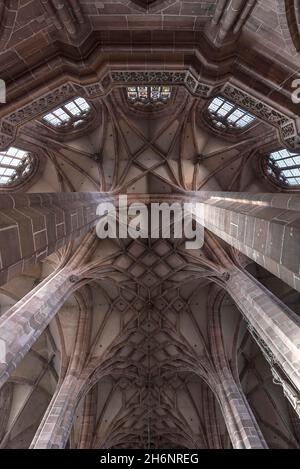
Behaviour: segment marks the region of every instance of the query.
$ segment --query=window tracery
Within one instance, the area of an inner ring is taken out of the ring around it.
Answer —
[[[43,119],[46,123],[55,128],[76,128],[84,123],[86,117],[90,111],[91,107],[85,99],[81,97],[77,97],[73,99],[54,109],[43,116]]]
[[[275,179],[280,183],[287,186],[300,186],[300,153],[291,152],[286,149],[280,149],[269,154],[267,160],[267,171],[268,175]]]
[[[252,115],[242,108],[220,96],[218,96],[211,101],[207,109],[208,117],[214,126],[222,130],[226,130],[243,129],[249,126],[256,118]]]
[[[34,157],[31,153],[16,147],[11,146],[5,151],[0,151],[0,186],[6,186],[13,185],[23,181],[25,179],[30,175],[33,169],[34,165]]]
[[[130,103],[134,103],[138,102],[144,104],[167,103],[171,96],[171,87],[166,85],[160,85],[146,86],[133,86],[127,87],[127,97]]]

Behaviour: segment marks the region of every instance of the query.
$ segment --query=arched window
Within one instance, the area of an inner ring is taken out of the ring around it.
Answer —
[[[279,182],[288,186],[295,186],[300,185],[300,154],[291,152],[286,149],[282,149],[277,151],[270,153],[267,159],[267,170],[268,174],[275,178]]]
[[[75,128],[85,122],[85,118],[92,108],[90,106],[85,99],[81,97],[77,97],[65,103],[61,106],[55,109],[43,116],[43,120],[55,128],[68,128],[72,127]]]
[[[154,86],[135,86],[127,87],[127,97],[130,102],[133,103],[139,102],[144,104],[165,103],[170,99],[171,95],[171,86],[162,85]]]
[[[225,130],[239,129],[243,129],[250,125],[255,119],[255,117],[247,112],[247,111],[241,108],[222,97],[218,96],[212,100],[207,109],[209,118],[213,125],[217,128]]]
[[[10,146],[8,150],[4,151],[0,151],[0,185],[4,186],[12,185],[16,184],[22,181],[29,176],[33,169],[34,158],[32,154],[18,148]]]

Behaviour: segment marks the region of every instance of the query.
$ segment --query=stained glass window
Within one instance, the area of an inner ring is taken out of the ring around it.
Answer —
[[[166,103],[170,99],[171,95],[171,87],[164,85],[157,85],[153,86],[132,86],[127,88],[127,96],[129,101],[133,103],[138,102],[146,104],[151,103],[159,103],[157,102]]]

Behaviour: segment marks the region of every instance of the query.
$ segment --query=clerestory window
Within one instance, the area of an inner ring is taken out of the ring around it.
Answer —
[[[250,125],[255,119],[255,117],[243,109],[234,104],[222,97],[218,96],[212,100],[207,109],[209,118],[214,126],[217,128],[225,130],[239,129],[243,129]]]
[[[34,159],[33,155],[31,153],[15,147],[11,146],[5,151],[0,151],[0,185],[5,185],[5,186],[17,184],[18,182],[22,182],[25,178],[29,176],[33,169]]]
[[[277,151],[270,153],[267,160],[267,172],[280,183],[289,186],[296,186],[300,185],[300,153],[291,152],[286,149],[282,149]]]
[[[137,102],[145,104],[163,103],[167,103],[171,96],[171,87],[164,85],[158,85],[153,86],[135,86],[127,87],[127,96],[128,100],[132,103],[136,103]]]
[[[67,128],[71,127],[75,128],[83,124],[88,113],[90,112],[91,108],[85,99],[81,97],[77,97],[65,103],[61,106],[54,109],[48,113],[43,116],[43,120],[50,125],[55,128]]]

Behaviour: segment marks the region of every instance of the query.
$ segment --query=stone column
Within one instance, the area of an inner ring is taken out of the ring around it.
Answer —
[[[4,447],[5,437],[7,433],[7,424],[9,420],[13,395],[13,384],[8,382],[1,388],[0,393],[0,449]]]
[[[31,265],[43,259],[63,246],[70,240],[85,234],[94,226],[99,218],[96,213],[98,203],[108,200],[106,195],[99,193],[48,193],[32,194],[8,193],[0,195],[0,285],[4,284],[14,276],[24,271]]]
[[[235,38],[241,31],[245,23],[248,19],[253,9],[257,2],[257,0],[219,0],[217,3],[216,10],[211,23],[207,29],[208,36],[213,39],[213,42],[217,45],[222,45],[224,41],[231,35],[231,39]]]
[[[64,448],[69,438],[77,407],[80,401],[85,395],[88,390],[88,373],[87,368],[84,370],[89,348],[91,321],[91,304],[92,298],[86,286],[86,290],[83,293],[77,292],[77,297],[80,307],[80,313],[73,351],[67,371],[65,376],[61,379],[56,392],[51,401],[40,425],[31,444],[31,448],[36,449],[57,448]]]
[[[226,291],[232,298],[242,313],[244,317],[272,354],[275,360],[296,390],[300,390],[300,317],[291,310],[260,283],[241,267],[234,264],[230,258],[225,252],[217,241],[208,232],[206,238],[207,244],[221,264],[227,269],[228,275],[228,279],[224,283],[224,287]]]
[[[92,448],[94,434],[97,410],[96,404],[97,400],[97,386],[94,386],[86,396],[83,407],[82,426],[79,439],[78,445],[78,449],[87,449]]]
[[[74,286],[70,281],[71,273],[68,269],[62,269],[44,281],[9,310],[0,318],[0,342],[5,352],[4,356],[0,358],[0,387],[4,384],[14,370],[30,349],[71,293]]]
[[[243,393],[236,384],[232,375],[228,369],[219,374],[220,382],[215,386],[214,391],[219,401],[222,412],[230,438],[232,444],[234,449],[267,449],[267,445],[263,437],[252,412],[248,404],[244,398]]]
[[[216,405],[218,405],[215,394],[212,391],[207,385],[202,391],[204,403],[203,408],[203,418],[205,431],[205,435],[207,440],[207,449],[222,449],[222,442],[216,412]]]
[[[76,269],[80,267],[91,253],[98,240],[94,234],[88,234],[85,238],[76,252],[65,266],[52,274],[5,313],[0,318],[0,344],[2,352],[0,359],[0,387],[4,384],[12,372],[27,353],[72,292],[79,288],[80,283],[80,279],[76,279]]]
[[[300,392],[300,318],[262,285],[255,279],[251,275],[237,267],[233,266],[230,271],[230,277],[226,285],[226,289],[228,293],[233,299],[247,321],[251,325],[273,355],[274,359],[284,373],[296,389]]]
[[[235,380],[225,352],[220,315],[221,307],[225,293],[221,288],[214,286],[211,291],[209,299],[208,310],[208,321],[209,339],[211,355],[216,372],[216,383],[214,387],[214,391],[219,401],[223,415],[233,448],[238,449],[266,449],[267,445],[255,418],[247,400],[240,386]]]
[[[68,373],[62,382],[57,392],[52,399],[44,417],[30,446],[31,449],[62,449],[66,446],[72,427],[76,409],[80,400],[84,383],[76,376]]]
[[[281,279],[295,289],[300,292],[300,195],[282,194],[263,194],[257,195],[244,193],[204,192],[191,193],[191,201],[202,203],[198,222],[202,224],[210,231]]]

